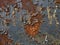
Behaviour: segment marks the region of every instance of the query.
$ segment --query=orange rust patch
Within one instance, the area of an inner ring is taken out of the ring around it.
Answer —
[[[28,24],[29,25],[25,25],[25,30],[28,35],[34,37],[38,32],[39,27],[39,23],[35,23],[33,26]]]
[[[34,37],[38,34],[39,28],[40,27],[42,22],[41,23],[42,17],[41,15],[35,15],[37,16],[32,16],[31,19],[31,23],[33,23],[33,21],[36,17],[38,20],[38,22],[36,22],[32,25],[30,24],[26,24],[25,26],[25,30],[28,35]]]

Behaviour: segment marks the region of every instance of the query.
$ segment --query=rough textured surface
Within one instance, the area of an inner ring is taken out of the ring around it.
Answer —
[[[10,4],[14,5],[12,4],[15,4],[16,0],[0,0],[0,7],[3,7],[1,8],[6,7],[6,5]]]
[[[7,34],[0,34],[0,45],[11,45],[13,40],[9,39]]]
[[[60,6],[59,2],[58,5],[57,3],[58,7],[56,5],[55,1],[56,1],[60,2],[57,0],[21,0],[23,1],[19,0],[0,0],[0,7],[3,7],[1,8],[0,9],[0,45],[6,45],[4,44],[9,45],[5,43],[8,43],[12,45],[60,45]],[[49,18],[48,15],[47,7],[50,7],[51,11],[48,13],[50,13],[49,17],[50,16]],[[8,31],[8,33],[6,36],[6,32],[4,31]],[[51,20],[51,25],[50,23]],[[8,6],[7,4],[8,2]],[[57,7],[57,8],[58,9],[55,8]],[[54,10],[56,9],[56,11]],[[59,23],[57,23],[58,21]]]
[[[31,24],[26,24],[25,26],[25,30],[27,34],[33,37],[34,37],[38,34],[39,30],[40,25],[41,27],[42,22],[42,18],[43,18],[41,14],[36,14],[36,15],[31,17],[30,22],[31,20]],[[34,23],[34,19],[38,20],[36,21],[38,22],[35,21]]]

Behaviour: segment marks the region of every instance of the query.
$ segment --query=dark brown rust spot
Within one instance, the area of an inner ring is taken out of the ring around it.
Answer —
[[[28,12],[32,12],[30,11],[35,12],[36,6],[34,5],[33,4],[31,0],[22,0],[22,4],[24,9],[28,10]]]
[[[12,40],[8,38],[8,35],[6,34],[0,34],[0,45],[8,45],[12,44]]]
[[[60,0],[55,0],[56,5],[57,4],[60,4]]]
[[[16,0],[0,0],[0,7],[3,8],[7,5],[10,4],[8,5],[12,4],[15,4],[16,2]]]

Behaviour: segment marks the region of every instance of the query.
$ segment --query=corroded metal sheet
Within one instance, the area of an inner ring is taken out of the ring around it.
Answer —
[[[60,0],[0,0],[0,45],[60,45]]]

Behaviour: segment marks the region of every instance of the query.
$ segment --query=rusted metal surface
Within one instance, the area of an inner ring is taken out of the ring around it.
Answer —
[[[60,1],[58,0],[0,0],[0,45],[59,45],[60,43],[60,34],[59,36],[60,32],[60,15],[59,16],[60,12],[60,5],[59,7]],[[50,20],[52,22],[53,23],[49,24]],[[6,30],[8,33],[7,35],[5,32]],[[49,8],[49,9],[47,8],[48,6]],[[46,23],[43,22],[44,20],[45,22]],[[50,11],[48,10],[50,9]],[[57,23],[58,21],[59,23]],[[48,34],[45,34],[46,33]]]
[[[40,26],[42,22],[41,21],[42,16],[39,14],[35,15],[37,16],[32,16],[30,20],[31,20],[31,23],[35,22],[32,20],[37,19],[38,22],[34,23],[33,25],[29,24],[25,25],[25,30],[27,34],[33,37],[37,34]],[[36,12],[36,7],[37,6],[33,5],[32,0],[22,0],[23,8],[27,10],[29,11],[27,12],[32,12],[32,14],[31,15]]]
[[[3,8],[8,4],[15,4],[16,2],[16,0],[0,0],[0,7]]]
[[[13,40],[12,40],[8,38],[8,34],[0,34],[0,45],[11,45]]]
[[[26,32],[29,36],[35,37],[38,34],[39,31],[39,29],[42,23],[42,15],[41,14],[37,14],[36,16],[32,16],[30,20],[31,20],[31,24],[27,24],[25,25],[25,30]],[[34,22],[34,19],[37,19],[37,22]],[[33,22],[34,22],[34,23]],[[33,24],[32,24],[33,23]]]
[[[36,7],[37,6],[33,5],[32,0],[22,0],[22,4],[24,9],[28,10],[28,12],[35,12],[36,11]]]

